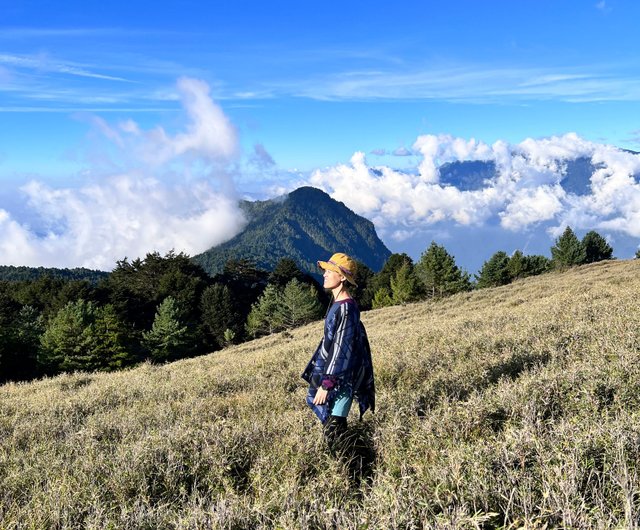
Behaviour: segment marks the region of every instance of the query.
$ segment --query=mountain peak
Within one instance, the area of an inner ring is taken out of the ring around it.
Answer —
[[[376,271],[380,270],[391,253],[377,235],[373,223],[355,213],[320,189],[305,186],[279,197],[265,201],[244,201],[241,206],[249,221],[245,229],[231,240],[194,257],[195,261],[211,274],[220,273],[228,260],[245,258],[254,261],[256,265],[267,270],[272,270],[281,258],[287,257],[294,259],[302,270],[310,274],[317,274],[317,260],[325,258],[338,251],[344,252]]]

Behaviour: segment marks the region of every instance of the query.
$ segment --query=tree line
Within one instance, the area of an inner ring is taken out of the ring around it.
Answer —
[[[144,361],[165,362],[207,353],[263,335],[293,328],[320,318],[330,301],[317,279],[305,274],[292,259],[283,258],[272,271],[262,270],[246,259],[228,261],[222,273],[211,277],[185,254],[170,252],[164,256],[152,252],[143,259],[119,261],[113,271],[96,282],[49,276],[28,280],[0,281],[0,381],[25,380],[72,371],[108,371],[126,368]],[[357,286],[353,293],[363,310],[447,296],[464,291],[507,284],[517,279],[578,265],[612,258],[613,250],[603,237],[592,231],[579,240],[569,226],[551,248],[551,259],[537,255],[527,256],[518,250],[510,256],[503,251],[495,252],[474,277],[456,265],[455,259],[442,245],[432,242],[415,264],[407,254],[392,254],[379,272],[375,273],[363,263],[358,263]]]

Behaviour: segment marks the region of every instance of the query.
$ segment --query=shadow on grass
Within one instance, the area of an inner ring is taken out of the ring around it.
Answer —
[[[373,439],[373,426],[370,422],[358,421],[349,424],[347,430],[342,436],[334,454],[335,457],[341,462],[348,474],[352,487],[358,490],[365,484],[370,482],[374,474],[377,456]]]

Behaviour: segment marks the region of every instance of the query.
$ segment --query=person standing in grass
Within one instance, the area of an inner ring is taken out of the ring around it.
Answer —
[[[336,253],[327,261],[318,261],[318,266],[324,270],[324,288],[332,293],[332,302],[325,317],[323,337],[301,377],[310,384],[306,401],[323,425],[323,435],[332,453],[336,451],[347,427],[347,419],[354,397],[359,402],[360,418],[369,407],[373,412],[375,408],[375,391],[373,370],[370,349],[365,329],[360,320],[360,312],[357,304],[349,292],[350,286],[357,286],[355,279],[356,269],[356,262],[344,253]]]

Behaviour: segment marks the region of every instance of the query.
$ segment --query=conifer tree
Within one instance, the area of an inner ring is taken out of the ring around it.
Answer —
[[[516,250],[511,256],[508,261],[507,266],[507,272],[511,281],[522,278],[526,276],[526,258],[520,250]]]
[[[136,360],[131,351],[130,333],[111,305],[101,307],[81,299],[75,302],[70,302],[60,310],[48,324],[41,338],[41,347],[37,362],[43,372],[51,374],[67,371],[85,370],[89,371],[118,369],[131,364]]]
[[[416,274],[423,284],[426,290],[428,296],[444,296],[471,289],[470,279],[468,273],[464,272],[456,265],[454,257],[448,253],[445,247],[432,242],[426,251],[422,253],[421,257],[415,267]]]
[[[215,283],[204,290],[200,303],[202,315],[202,323],[208,335],[212,337],[214,344],[211,345],[215,348],[220,348],[228,342],[224,335],[228,329],[233,333],[234,340],[242,335],[242,321],[233,298],[230,290],[227,286],[220,283]]]
[[[185,356],[190,343],[188,327],[182,322],[179,309],[174,298],[168,295],[159,305],[150,331],[143,332],[143,339],[142,344],[147,350],[151,359],[159,362],[170,361]]]
[[[592,263],[600,261],[612,259],[613,249],[602,236],[593,230],[586,233],[582,241],[582,245],[585,253],[585,263]]]
[[[571,228],[568,225],[562,235],[556,239],[555,245],[551,249],[553,267],[556,269],[561,269],[585,263],[586,256],[584,247]]]
[[[45,373],[54,374],[63,371],[88,370],[96,369],[86,341],[87,336],[85,330],[91,323],[95,316],[95,306],[90,302],[86,302],[82,299],[75,302],[70,302],[59,310],[47,326],[41,338],[41,350],[38,360],[39,365]]]
[[[285,257],[279,260],[272,272],[269,275],[267,282],[283,289],[290,280],[295,279],[300,281],[304,281],[304,274],[293,259]]]
[[[390,256],[383,267],[382,270],[375,275],[370,283],[370,290],[374,294],[382,288],[386,288],[390,293],[391,287],[391,278],[393,278],[398,270],[406,263],[409,263],[413,268],[413,262],[410,256],[404,253],[399,254],[395,253]]]
[[[372,301],[372,308],[376,309],[393,305],[393,302],[390,291],[386,287],[382,287],[376,291]]]
[[[350,286],[350,292],[358,302],[358,305],[361,310],[368,310],[372,308],[372,302],[375,291],[373,291],[373,283],[375,276],[374,272],[365,264],[357,260],[356,265],[356,269],[355,280],[357,284],[357,287]]]
[[[413,269],[409,262],[405,262],[396,272],[391,278],[390,282],[391,288],[391,299],[394,304],[405,304],[417,300],[421,292],[419,282],[415,276]]]
[[[310,285],[306,285],[295,278],[286,284],[280,298],[280,303],[276,310],[279,315],[277,321],[282,323],[282,326],[286,329],[290,329],[320,318],[322,310],[317,297],[315,289]]]
[[[93,369],[106,370],[116,370],[133,364],[137,359],[133,352],[131,334],[111,303],[101,307],[96,307],[93,320],[83,331],[85,338],[85,345],[93,361]]]
[[[31,306],[23,306],[17,313],[13,326],[15,340],[13,351],[12,351],[14,359],[13,365],[14,377],[21,380],[33,378],[37,373],[37,357],[40,346],[40,340],[45,328],[43,316],[36,309]]]
[[[508,284],[512,280],[508,269],[509,259],[508,255],[503,251],[499,251],[494,253],[489,260],[485,261],[478,275],[476,275],[478,288],[483,288],[499,286]]]
[[[256,302],[252,305],[251,310],[247,318],[246,329],[247,334],[255,338],[260,335],[273,333],[282,329],[283,324],[280,319],[279,307],[281,303],[281,291],[274,285],[268,284],[261,295]]]
[[[529,255],[524,257],[524,277],[532,276],[541,274],[550,270],[551,266],[551,260],[545,256],[539,255]]]

